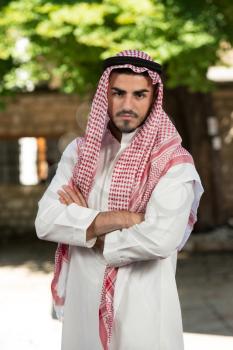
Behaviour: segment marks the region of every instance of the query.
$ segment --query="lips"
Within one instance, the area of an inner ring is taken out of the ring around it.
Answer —
[[[120,118],[124,120],[130,120],[134,118],[132,117],[134,116],[125,114],[123,115],[124,114],[120,115]]]
[[[126,120],[130,120],[134,118],[130,115],[121,115],[121,117],[120,115],[121,119]]]

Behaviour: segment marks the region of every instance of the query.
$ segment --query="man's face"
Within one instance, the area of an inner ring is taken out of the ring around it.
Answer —
[[[154,90],[151,79],[142,75],[137,74],[133,75],[121,73],[113,72],[110,77],[108,92],[108,110],[109,116],[112,122],[118,130],[124,133],[130,133],[140,126],[144,121],[150,111],[153,100]]]

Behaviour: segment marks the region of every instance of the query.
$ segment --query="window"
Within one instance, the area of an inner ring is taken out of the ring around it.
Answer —
[[[37,168],[37,139],[32,137],[24,137],[19,139],[19,144],[20,148],[19,153],[19,178],[20,184],[25,185],[34,185],[38,184],[39,180]]]
[[[0,184],[20,184],[26,186],[31,185],[35,185],[46,182],[49,182],[55,173],[57,163],[60,157],[60,153],[58,147],[58,139],[47,139],[43,137],[23,137],[19,139],[8,139],[0,140],[0,165],[1,169],[0,176]]]

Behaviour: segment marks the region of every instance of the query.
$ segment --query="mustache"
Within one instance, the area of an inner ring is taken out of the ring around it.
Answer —
[[[130,115],[136,118],[138,117],[138,114],[131,110],[122,110],[118,112],[117,111],[116,116],[126,115]]]

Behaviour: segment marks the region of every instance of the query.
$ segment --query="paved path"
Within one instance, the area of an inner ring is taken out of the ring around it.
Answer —
[[[60,338],[61,326],[58,321],[52,319],[50,311],[51,309],[51,301],[49,291],[49,286],[51,275],[43,272],[35,272],[31,271],[26,267],[5,267],[0,269],[0,278],[2,287],[1,288],[1,309],[0,332],[0,350],[55,350],[60,349]]]
[[[61,324],[51,318],[51,309],[50,286],[52,264],[51,259],[55,247],[44,243],[28,243],[15,245],[10,248],[6,246],[0,248],[0,279],[1,283],[0,296],[1,317],[0,322],[0,350],[60,350]],[[201,254],[188,256],[187,252],[179,255],[177,274],[177,280],[183,316],[184,330],[185,350],[233,350],[233,345],[233,264],[233,254]]]
[[[221,254],[210,254],[204,253],[189,256],[188,254],[180,254],[177,271],[177,283],[180,299],[183,318],[185,350],[233,350],[233,257],[233,253]]]

